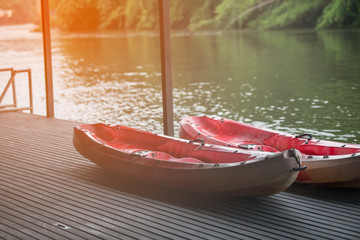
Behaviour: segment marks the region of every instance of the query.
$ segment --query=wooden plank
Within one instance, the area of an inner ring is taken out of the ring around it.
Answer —
[[[206,231],[207,236],[213,235],[220,239],[225,234],[219,235],[215,232],[214,232],[209,228],[200,227],[196,227],[196,222],[191,220],[191,224],[185,227],[187,231],[192,230],[190,229],[195,229],[198,236],[202,232]],[[38,178],[39,182],[34,182],[30,179],[22,179],[22,177],[17,176],[18,181],[22,181],[22,183],[28,182],[32,185],[39,185],[40,180],[44,180],[47,182],[48,180],[45,175],[44,171],[37,173],[32,170],[31,178],[34,179]],[[158,217],[157,211],[152,211],[151,218],[158,218],[158,222],[164,220],[163,224],[167,228],[172,226],[172,234],[175,234],[175,230],[179,226],[172,225],[171,222],[172,218],[177,216],[165,216],[165,220],[163,216]],[[139,208],[139,206],[135,206],[131,207],[127,206],[127,210],[124,214],[134,214]],[[14,177],[11,181],[15,180],[16,175],[15,170],[16,166],[7,166],[6,168],[9,175],[13,173]],[[67,187],[61,179],[60,181],[61,185],[58,189],[54,189],[54,194],[64,191]],[[89,193],[89,198],[96,196],[96,191],[94,191]],[[184,224],[186,219],[181,219],[181,221],[178,225],[180,226]],[[67,192],[62,193],[67,196],[72,195],[70,191],[65,191]],[[103,204],[104,206],[104,201],[103,200],[95,202],[98,204]],[[95,200],[85,198],[86,202],[92,202]],[[29,176],[29,172],[23,172],[23,176]],[[74,199],[81,199],[81,196],[74,196]],[[36,193],[37,191],[32,188],[30,191]],[[117,202],[124,202],[120,199],[117,199]],[[87,193],[82,192],[82,195],[87,195]],[[132,201],[128,200],[128,202],[130,205]],[[102,208],[103,211],[106,211],[106,208]],[[142,216],[143,219],[148,217]],[[182,234],[183,238],[186,234]],[[3,169],[5,167],[0,165]],[[43,185],[44,189],[47,187]],[[140,205],[142,206],[145,204],[143,203]],[[54,183],[53,179],[50,180]],[[152,210],[154,207],[149,208]],[[36,174],[40,174],[37,177]],[[78,203],[77,206],[81,206]],[[61,199],[61,196],[58,197]],[[183,227],[182,230],[185,230]],[[39,193],[36,194],[39,195]],[[90,206],[93,207],[95,206]],[[145,210],[147,209],[142,209]],[[165,230],[167,229],[162,229]],[[190,237],[193,238],[195,237]]]
[[[28,235],[25,237],[27,235],[23,235],[25,240],[26,239],[31,237],[35,237],[41,239],[67,239],[59,234],[57,234],[54,226],[50,226],[45,224],[41,221],[40,221],[33,217],[36,213],[32,212],[29,214],[26,208],[24,209],[16,207],[16,205],[5,201],[1,195],[0,197],[1,201],[0,210],[5,217],[7,221],[12,221],[16,226],[16,230],[23,233]],[[71,235],[65,236],[73,239],[77,236]]]
[[[2,214],[0,218],[0,239],[5,239],[9,240],[16,239],[16,240],[23,239],[27,239],[32,238],[32,232],[30,232],[26,227],[26,229],[21,225],[17,223],[10,221],[6,215]]]
[[[107,223],[107,227],[114,225],[113,231],[126,231],[126,227],[130,227],[131,223],[135,227],[142,223],[138,223],[129,217],[139,218],[148,220],[147,224],[142,224],[139,228],[150,230],[158,228],[165,233],[170,227],[172,230],[172,235],[176,234],[176,231],[184,232],[184,230],[190,231],[192,226],[189,225],[190,229],[186,229],[180,225],[183,224],[174,225],[170,220],[172,219],[162,216],[156,212],[152,212],[151,217],[143,213],[136,207],[127,206],[126,209],[123,205],[121,208],[112,206],[114,205],[105,204],[101,201],[91,201],[85,198],[81,199],[81,196],[71,196],[68,191],[64,191],[61,187],[48,190],[46,185],[40,186],[40,182],[31,182],[33,186],[38,186],[36,187],[29,187],[25,190],[19,187],[29,181],[28,179],[17,179],[20,184],[13,184],[17,191],[23,192],[33,197],[36,196],[42,206],[47,206],[47,202],[54,200],[61,201],[56,205],[65,210],[69,209],[77,218],[81,217],[85,218],[90,208],[92,212],[91,214],[92,222],[99,224],[96,219],[99,221]],[[127,221],[122,223],[123,224],[114,223],[115,220],[128,215]],[[48,199],[51,198],[41,194],[44,190],[54,196],[55,199]],[[199,235],[204,230],[199,228],[195,229]],[[157,224],[162,221],[164,222],[161,226]],[[5,181],[4,186],[11,183]],[[211,231],[209,228],[207,233],[209,236]],[[11,182],[16,181],[13,178]],[[185,237],[188,234],[184,234]],[[187,236],[192,238],[192,236]]]
[[[288,191],[268,197],[252,199],[245,199],[237,197],[207,196],[156,187],[130,179],[110,174],[78,154],[72,145],[72,130],[78,123],[22,113],[0,113],[0,239],[164,239],[357,239],[360,235],[360,199],[358,190],[334,189],[318,189],[300,185],[293,185]]]

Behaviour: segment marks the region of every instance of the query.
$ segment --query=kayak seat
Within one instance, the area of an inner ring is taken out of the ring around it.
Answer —
[[[269,138],[264,140],[263,142],[264,144],[272,147],[280,151],[284,151],[282,149],[286,150],[287,149],[291,148],[289,142],[290,141],[284,141],[284,136],[276,135],[273,136]]]
[[[182,162],[193,163],[203,163],[203,162],[195,158],[187,157],[181,158],[177,158],[167,153],[159,151],[154,151],[142,149],[128,149],[128,153],[129,151],[131,155],[159,160],[166,161]]]
[[[189,157],[184,157],[186,158],[179,158],[175,161],[179,162],[192,163],[204,163],[204,162],[198,159]]]
[[[174,140],[175,141],[170,141],[158,147],[158,150],[165,152],[169,154],[174,157],[181,159],[182,158],[191,158],[194,147],[192,144],[184,144],[178,141]],[[203,161],[196,159],[201,162]]]
[[[264,144],[272,147],[280,151],[284,151],[293,148],[300,149],[298,148],[306,142],[306,140],[305,139],[301,139],[286,135],[274,135],[274,136],[268,139],[264,140]]]
[[[244,142],[240,142],[235,144],[235,147],[237,147],[241,149],[253,150],[256,151],[273,152],[279,152],[278,150],[270,146],[266,145],[259,144],[255,143]]]

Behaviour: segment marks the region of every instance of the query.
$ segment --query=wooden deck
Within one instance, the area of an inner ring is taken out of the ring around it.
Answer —
[[[272,196],[253,199],[245,199],[237,197],[219,197],[199,195],[157,188],[109,174],[79,154],[72,146],[72,128],[79,123],[48,118],[22,113],[0,113],[0,239],[220,239],[360,239],[360,190],[326,189],[314,188],[301,185],[293,185],[288,191]]]

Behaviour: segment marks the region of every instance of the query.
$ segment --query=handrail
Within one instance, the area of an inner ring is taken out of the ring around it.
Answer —
[[[2,68],[4,69],[0,69],[0,72],[10,71],[11,73],[10,79],[8,81],[5,87],[0,96],[0,105],[3,100],[10,87],[11,84],[12,86],[13,100],[13,104],[1,105],[0,106],[0,112],[20,111],[29,110],[31,114],[32,112],[33,114],[33,103],[32,88],[32,84],[31,69],[17,70],[12,69],[14,68]],[[15,86],[15,75],[19,73],[28,73],[29,94],[29,107],[17,107],[16,89]]]
[[[13,104],[0,106],[1,107],[16,107],[17,103],[16,100],[16,96],[13,94],[13,102],[14,102]],[[13,73],[13,68],[2,68],[4,69],[0,69],[0,72],[9,71],[11,72],[11,77]],[[15,86],[15,82],[13,82],[12,85],[12,90],[14,94],[14,92],[16,92]],[[0,104],[3,98],[4,93],[0,96],[2,96],[0,100]],[[5,93],[5,90],[4,91]]]

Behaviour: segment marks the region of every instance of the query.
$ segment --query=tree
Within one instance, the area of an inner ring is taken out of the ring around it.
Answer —
[[[360,27],[360,0],[354,0],[233,0],[170,0],[170,20],[172,29],[208,30],[221,29],[219,30],[248,28],[261,29],[288,28],[309,28]],[[79,0],[75,1],[65,0],[50,0],[51,7],[56,9],[56,16],[58,27],[66,30],[99,29],[119,29],[152,30],[158,28],[158,0]],[[12,2],[23,2],[20,0],[8,0]]]
[[[323,28],[336,27],[360,27],[360,2],[357,0],[333,0],[325,7],[323,12],[319,19],[316,27],[319,29]]]
[[[312,28],[316,26],[316,22],[324,7],[328,2],[327,0],[303,0],[301,1],[289,0],[276,1],[276,2],[258,13],[253,15],[249,21],[246,26],[252,28],[268,29],[279,28],[299,27],[303,27]]]
[[[127,2],[126,0],[103,0],[98,2],[99,16],[100,25],[99,28],[102,29],[122,29],[125,27],[126,11],[125,13]]]
[[[97,6],[97,0],[79,0],[75,1],[61,0],[57,7],[56,12],[56,21],[57,25],[60,29],[67,30],[93,30],[98,28],[99,24],[99,12]]]

